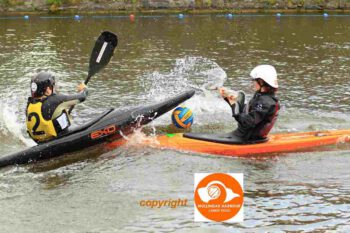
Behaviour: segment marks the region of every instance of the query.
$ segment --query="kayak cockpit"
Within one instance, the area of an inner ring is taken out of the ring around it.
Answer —
[[[82,131],[92,126],[98,122],[107,115],[115,109],[112,108],[108,110],[107,110],[102,113],[97,117],[89,121],[84,124],[72,127],[68,131],[68,132],[63,134],[53,140],[60,138],[65,137],[72,134]]]
[[[230,133],[220,134],[215,134],[195,133],[185,133],[184,132],[183,137],[193,139],[218,143],[229,144],[238,144],[236,145],[252,144],[263,143],[268,141],[268,138],[264,138],[255,140],[247,141],[242,139],[242,138],[235,136],[231,131]]]

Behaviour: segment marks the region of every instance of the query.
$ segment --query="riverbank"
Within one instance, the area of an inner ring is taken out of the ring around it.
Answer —
[[[157,9],[155,10],[126,10],[104,11],[83,11],[61,10],[56,12],[44,11],[9,11],[1,12],[0,10],[0,15],[5,17],[32,15],[32,16],[39,15],[56,15],[65,16],[77,14],[81,15],[110,15],[127,16],[131,14],[138,15],[166,15],[177,14],[200,15],[204,15],[227,14],[231,13],[232,14],[242,15],[247,14],[274,14],[279,13],[287,15],[285,16],[297,14],[304,15],[312,14],[316,15],[319,14],[321,15],[326,12],[330,15],[335,14],[350,14],[350,9],[340,10],[301,10],[279,9],[267,9],[257,10],[253,9],[239,10],[227,9],[219,10],[215,9],[209,10],[206,9],[202,10],[194,10],[172,9],[167,10],[161,9]]]
[[[6,14],[21,13],[25,14],[30,13],[35,14],[50,13],[63,14],[68,13],[101,14],[112,13],[117,14],[138,13],[151,14],[155,13],[160,14],[164,14],[184,12],[191,14],[224,13],[230,12],[233,13],[272,13],[276,12],[287,13],[292,13],[329,12],[336,12],[343,13],[350,12],[350,0],[258,0],[247,0],[243,1],[221,0],[131,0],[127,1],[115,0],[112,1],[102,0],[89,1],[85,0],[33,0],[29,1],[21,0],[0,0],[0,12],[2,15]]]

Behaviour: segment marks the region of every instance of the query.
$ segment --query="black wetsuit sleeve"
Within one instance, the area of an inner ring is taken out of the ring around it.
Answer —
[[[77,100],[80,102],[78,103],[83,102],[86,100],[88,94],[88,90],[86,89],[82,90],[84,91],[75,94],[69,95],[56,95],[59,99],[59,100],[61,103],[66,102],[73,100]]]
[[[235,104],[233,104],[231,105],[227,97],[224,98],[224,99],[228,104],[230,107],[232,112],[232,116],[234,117],[238,114],[235,113]],[[246,105],[245,103],[242,108],[243,110],[246,106]]]
[[[76,94],[71,95],[55,94],[54,94],[50,96],[43,102],[42,109],[42,113],[43,117],[47,120],[53,119],[61,114],[63,110],[68,109],[72,106],[73,106],[86,100],[86,98],[88,94],[88,91],[89,90],[85,89],[81,92]]]
[[[233,116],[240,125],[242,127],[247,129],[249,128],[253,128],[266,118],[266,117],[274,108],[275,107],[269,104],[263,102],[265,101],[256,101],[251,107],[252,109],[247,113],[233,114]]]

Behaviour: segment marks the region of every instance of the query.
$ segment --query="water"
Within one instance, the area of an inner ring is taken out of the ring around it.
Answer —
[[[171,16],[138,18],[134,24],[126,18],[97,18],[87,17],[80,21],[68,19],[40,19],[32,16],[29,21],[15,20],[0,20],[0,127],[0,155],[16,151],[34,144],[26,135],[24,125],[24,113],[29,89],[28,80],[37,69],[47,69],[55,73],[62,93],[73,93],[77,84],[85,78],[91,49],[96,38],[102,30],[111,30],[119,35],[119,44],[112,62],[91,80],[89,99],[74,110],[75,123],[80,124],[109,107],[125,108],[162,99],[189,87],[201,88],[212,85],[222,85],[237,90],[243,89],[250,97],[252,93],[248,76],[250,70],[257,64],[266,63],[275,64],[280,76],[278,95],[282,104],[282,111],[273,133],[331,129],[350,129],[350,96],[348,80],[350,60],[350,26],[348,17],[285,17],[278,19],[272,16],[260,17],[238,17],[231,20],[213,16],[187,17],[183,21]],[[348,169],[350,151],[346,148],[325,152],[297,153],[249,158],[229,158],[146,148],[133,147],[131,141],[129,145],[107,152],[100,147],[37,165],[4,168],[0,172],[0,232],[186,232],[327,231],[348,232],[350,228],[350,174]],[[245,181],[245,221],[239,224],[193,223],[193,176],[194,172],[243,172]],[[199,92],[185,104],[195,112],[193,131],[224,131],[235,127],[228,107],[214,92]],[[142,199],[166,199],[188,198],[189,203],[187,207],[152,209],[138,206]],[[160,133],[167,132],[170,118],[169,114],[156,120],[152,125]]]

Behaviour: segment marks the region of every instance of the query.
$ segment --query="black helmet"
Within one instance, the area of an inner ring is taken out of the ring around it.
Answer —
[[[31,91],[32,97],[39,97],[43,96],[47,88],[48,87],[49,87],[53,88],[55,85],[55,78],[51,73],[43,71],[42,71],[37,74],[31,79]]]

